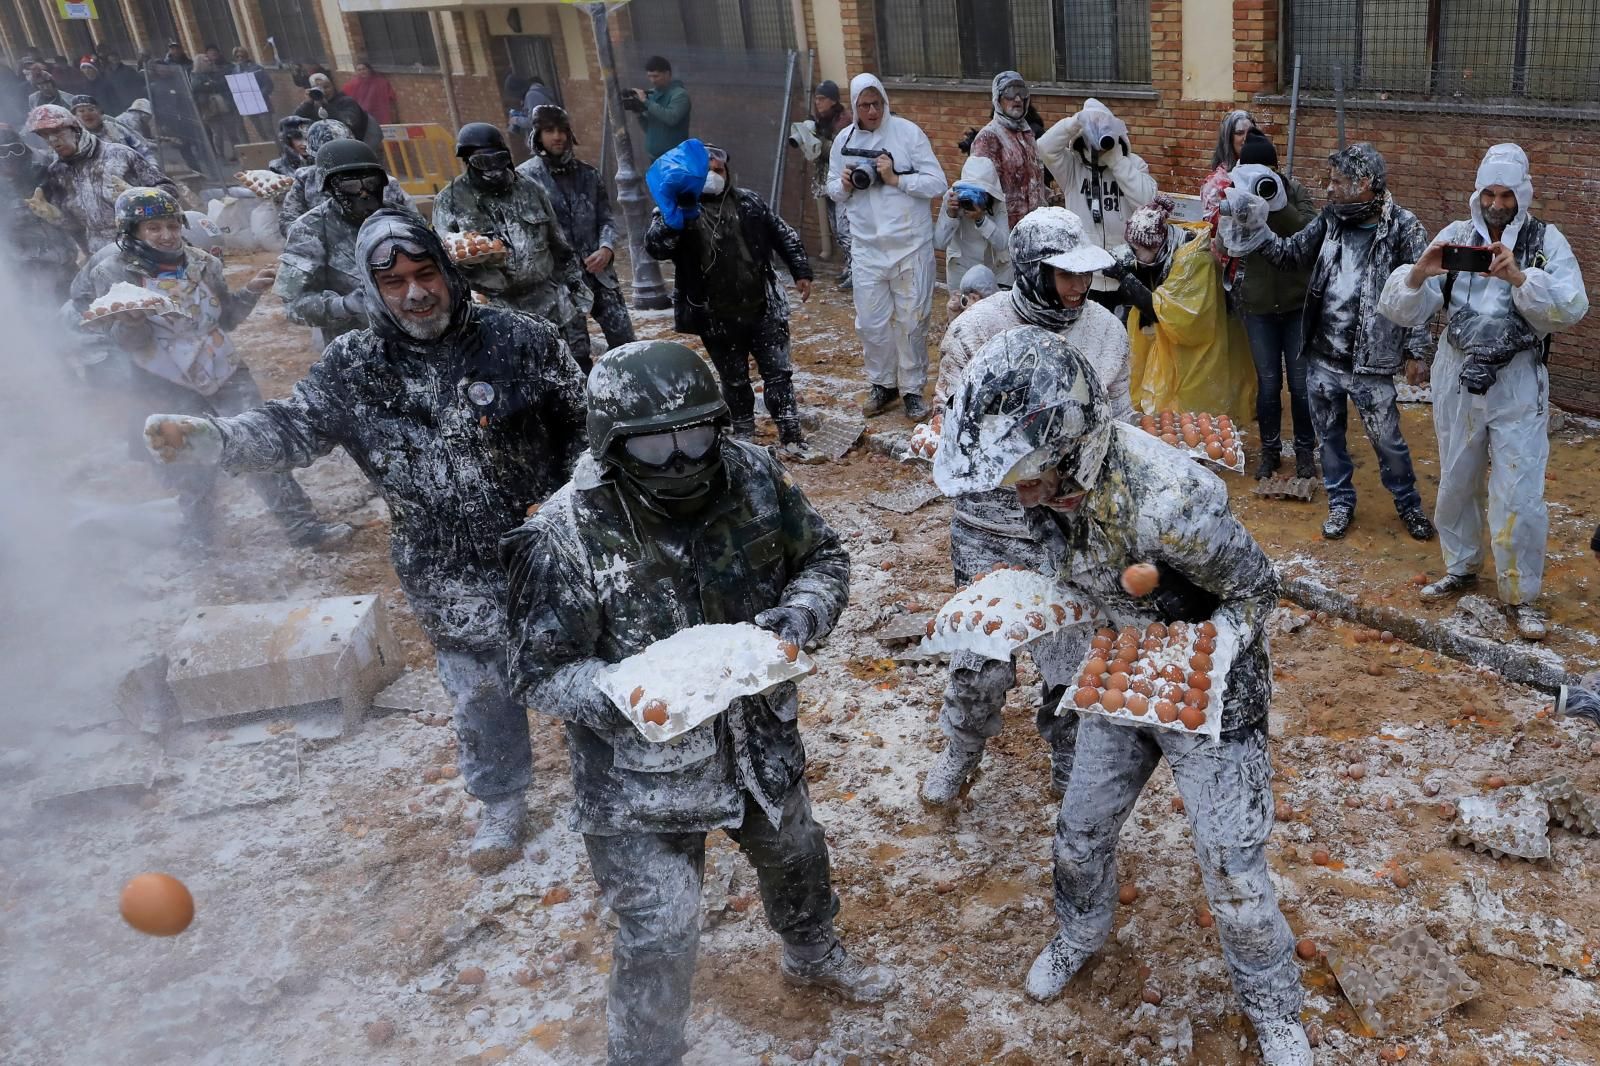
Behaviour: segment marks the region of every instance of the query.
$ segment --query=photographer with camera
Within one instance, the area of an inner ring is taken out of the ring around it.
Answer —
[[[656,55],[646,61],[646,75],[651,89],[633,88],[622,93],[622,108],[636,114],[645,132],[645,150],[651,163],[690,137],[691,100],[681,80],[673,78],[671,64],[664,57]]]
[[[1449,223],[1414,263],[1395,267],[1383,289],[1378,309],[1400,327],[1422,327],[1442,307],[1447,318],[1433,364],[1435,427],[1439,445],[1440,479],[1436,511],[1446,575],[1421,589],[1422,599],[1435,600],[1474,587],[1483,558],[1485,495],[1499,594],[1520,637],[1543,640],[1547,625],[1534,603],[1541,590],[1548,522],[1543,490],[1548,451],[1548,356],[1551,334],[1574,326],[1587,314],[1588,302],[1580,267],[1564,234],[1531,213],[1533,191],[1527,155],[1517,144],[1499,144],[1488,149],[1478,170],[1468,219]]]
[[[929,360],[927,341],[935,282],[934,232],[928,202],[944,194],[948,184],[925,132],[908,120],[891,114],[886,89],[875,75],[863,73],[851,80],[852,111],[856,120],[836,136],[830,158],[828,197],[846,208],[851,230],[851,261],[856,322],[871,390],[862,410],[869,418],[881,414],[902,398],[907,417],[919,421],[930,413],[923,396]]]
[[[1097,99],[1089,98],[1079,112],[1055,124],[1037,140],[1039,158],[1054,176],[1065,198],[1064,205],[1078,215],[1090,240],[1108,252],[1122,242],[1127,221],[1135,210],[1153,201],[1158,188],[1144,160],[1131,152],[1126,124]],[[1116,308],[1120,285],[1097,274],[1088,297],[1109,308]]]
[[[292,113],[313,123],[320,120],[331,119],[341,122],[350,129],[355,139],[362,141],[381,154],[382,148],[382,129],[355,99],[339,91],[326,73],[314,73],[309,76],[305,100]]]
[[[1010,227],[1007,220],[1006,201],[994,164],[989,159],[973,155],[964,162],[960,178],[945,194],[943,207],[935,224],[934,247],[946,253],[946,284],[952,294],[958,293],[961,281],[972,266],[983,265],[991,269],[999,285],[1010,288],[1013,278],[1009,249]]]

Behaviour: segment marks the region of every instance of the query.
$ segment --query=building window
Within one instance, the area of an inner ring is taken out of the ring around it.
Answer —
[[[1331,91],[1341,78],[1347,93],[1385,94],[1402,99],[1436,99],[1491,102],[1499,100],[1593,101],[1600,90],[1600,0],[1290,0],[1285,70],[1292,70],[1294,57],[1300,56],[1302,88]]]
[[[738,50],[789,50],[795,47],[792,7],[787,0],[653,0],[649,3],[629,5],[634,39],[642,49],[675,45]]]
[[[242,42],[227,0],[192,0],[192,11],[199,37],[196,51],[202,50],[208,45],[215,45],[222,51],[225,61],[231,62],[231,50]]]
[[[397,68],[439,69],[439,58],[427,12],[400,12],[364,13],[357,15],[365,48],[361,58],[376,67]]]
[[[877,0],[879,71],[886,77],[922,80],[987,81],[1002,70],[1015,69],[1032,84],[1082,86],[1146,86],[1150,85],[1149,0]]]
[[[99,0],[95,5],[97,23],[96,30],[101,46],[110,50],[124,60],[132,58],[138,54],[132,40],[127,22],[118,0]]]
[[[171,8],[167,0],[131,0],[130,7],[136,11],[145,29],[150,54],[152,58],[159,59],[165,56],[169,42],[180,40]]]
[[[277,65],[324,62],[330,53],[324,45],[314,6],[309,0],[257,0],[270,51],[275,49]],[[274,61],[274,57],[270,54],[257,57],[264,65]]]

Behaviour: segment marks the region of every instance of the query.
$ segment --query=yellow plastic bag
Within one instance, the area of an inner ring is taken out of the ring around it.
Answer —
[[[1167,279],[1152,295],[1157,321],[1152,329],[1143,326],[1139,309],[1130,309],[1131,389],[1135,409],[1151,414],[1168,409],[1226,414],[1244,424],[1254,420],[1257,382],[1245,332],[1240,322],[1227,311],[1220,269],[1211,255],[1208,223],[1183,223],[1180,227],[1198,235],[1176,249]]]

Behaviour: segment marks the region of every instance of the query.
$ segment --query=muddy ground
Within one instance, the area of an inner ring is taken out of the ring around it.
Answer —
[[[89,600],[114,604],[76,622],[76,640],[20,683],[15,718],[26,721],[0,785],[0,1059],[21,1064],[589,1063],[602,1061],[609,932],[578,838],[564,825],[569,792],[560,728],[534,715],[536,839],[504,874],[479,880],[463,862],[478,805],[438,770],[453,764],[453,733],[430,714],[378,717],[354,738],[306,745],[298,794],[269,806],[181,821],[164,793],[67,810],[30,808],[27,787],[65,754],[102,749],[120,740],[105,711],[116,674],[168,638],[194,604],[380,591],[414,668],[429,666],[429,649],[406,609],[386,559],[386,513],[347,458],[334,454],[300,475],[325,514],[363,526],[353,546],[334,557],[289,549],[249,492],[227,485],[229,525],[216,561],[185,560],[163,543],[78,560]],[[933,664],[899,664],[872,631],[900,611],[937,606],[952,588],[946,553],[949,507],[940,500],[904,518],[866,502],[924,474],[860,447],[841,463],[796,469],[798,481],[847,539],[854,558],[852,604],[801,692],[812,795],[831,842],[847,943],[898,968],[906,987],[889,1006],[865,1011],[785,988],[749,871],[725,839],[713,837],[689,1063],[751,1063],[1256,1063],[1253,1040],[1234,1004],[1214,931],[1197,920],[1203,896],[1169,773],[1159,769],[1121,837],[1120,878],[1139,889],[1103,952],[1057,1003],[1039,1007],[1021,995],[1021,974],[1051,931],[1049,758],[1031,723],[1037,691],[1029,665],[965,806],[951,817],[926,812],[915,799],[919,777],[943,742],[935,724],[944,671]],[[1276,788],[1283,817],[1268,847],[1288,922],[1324,952],[1346,952],[1422,924],[1480,986],[1477,997],[1435,1021],[1383,1038],[1365,1031],[1336,986],[1325,955],[1303,964],[1308,1021],[1320,1037],[1319,1063],[1406,1061],[1461,1066],[1600,1062],[1600,999],[1594,982],[1600,842],[1552,828],[1552,861],[1536,864],[1482,855],[1446,842],[1451,799],[1565,774],[1591,793],[1600,791],[1600,745],[1593,730],[1548,718],[1548,698],[1404,644],[1384,644],[1335,619],[1316,621],[1286,603],[1274,635]],[[1364,598],[1412,608],[1415,575],[1439,573],[1438,547],[1409,540],[1382,495],[1370,450],[1355,444],[1362,509],[1345,543],[1321,542],[1322,506],[1257,501],[1244,478],[1230,477],[1236,508],[1280,565]],[[1597,653],[1589,586],[1600,576],[1586,546],[1596,511],[1597,429],[1574,422],[1553,441],[1551,553],[1546,598],[1556,626],[1549,652],[1585,669]],[[803,403],[839,409],[861,388],[847,295],[825,283],[793,322]],[[170,941],[135,934],[117,917],[116,894],[129,875],[156,868],[183,878],[198,900],[193,928]],[[283,394],[313,358],[307,342],[270,298],[237,337],[268,396]],[[74,494],[127,501],[160,496],[145,466],[104,447],[71,465]],[[1488,954],[1486,934],[1543,918],[1554,966]],[[1427,407],[1404,416],[1430,504],[1437,470]],[[210,729],[173,740],[178,755],[239,738]],[[32,623],[33,604],[0,606],[7,627]],[[644,334],[666,334],[669,314],[639,315]]]

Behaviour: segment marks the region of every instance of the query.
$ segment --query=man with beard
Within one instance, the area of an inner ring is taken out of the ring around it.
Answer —
[[[573,149],[577,142],[566,111],[553,103],[536,107],[531,115],[533,156],[517,168],[520,175],[540,183],[550,199],[564,234],[582,262],[584,281],[593,299],[589,314],[604,332],[608,349],[636,339],[633,326],[614,266],[614,251],[618,238],[606,187],[597,169],[576,157]]]
[[[709,145],[710,167],[697,211],[684,211],[687,229],[675,229],[657,208],[644,242],[651,257],[673,261],[675,329],[700,336],[720,378],[735,437],[748,442],[754,435],[754,398],[748,365],[754,359],[762,375],[765,404],[777,427],[780,447],[787,458],[807,464],[821,459],[804,441],[793,384],[789,347],[788,303],[772,264],[774,256],[782,257],[804,302],[809,298],[813,276],[800,236],[756,193],[734,186],[726,151]]]
[[[41,188],[46,176],[47,162],[45,155],[31,148],[13,128],[0,125],[0,187],[6,199],[0,221],[6,246],[18,267],[11,281],[23,288],[19,306],[58,307],[67,297],[68,287],[76,271],[77,247],[64,236],[64,218],[59,210],[44,199]]]
[[[324,174],[315,164],[316,154],[327,144],[340,139],[354,139],[350,128],[338,120],[325,119],[312,122],[305,131],[305,151],[310,157],[307,164],[294,171],[294,184],[286,191],[279,209],[279,230],[286,236],[291,224],[320,203],[326,196]],[[416,210],[413,201],[392,175],[383,191],[383,205],[400,209]]]
[[[90,255],[117,239],[120,227],[115,208],[116,197],[130,187],[157,187],[176,195],[176,187],[164,173],[134,150],[123,145],[107,143],[85,129],[77,118],[64,107],[48,105],[35,108],[28,117],[27,132],[36,133],[57,156],[50,164],[44,187],[45,198],[64,212],[74,236]]]
[[[1360,141],[1330,154],[1329,203],[1318,217],[1290,237],[1278,237],[1269,227],[1269,206],[1261,197],[1237,187],[1226,191],[1231,213],[1218,229],[1229,255],[1242,256],[1255,252],[1278,269],[1312,268],[1301,323],[1310,410],[1320,443],[1324,482],[1330,510],[1322,531],[1325,539],[1343,539],[1354,518],[1356,496],[1347,438],[1348,402],[1355,406],[1378,459],[1381,479],[1410,535],[1419,542],[1433,539],[1436,530],[1423,509],[1410,452],[1401,430],[1394,376],[1404,367],[1412,380],[1421,382],[1427,358],[1428,330],[1398,326],[1380,314],[1379,296],[1394,269],[1417,262],[1426,248],[1426,235],[1415,215],[1398,204],[1387,187],[1385,161],[1372,144]]]
[[[1009,226],[1014,228],[1025,214],[1048,203],[1043,167],[1040,162],[1034,134],[1027,120],[1031,95],[1025,80],[1016,71],[1007,71],[994,76],[991,91],[994,118],[974,137],[970,150],[972,156],[988,159],[994,164],[1005,199]]]
[[[307,129],[311,124],[299,116],[288,116],[278,123],[278,144],[282,153],[267,164],[267,170],[292,179],[300,168],[312,165],[313,157],[308,148]]]
[[[511,696],[506,653],[506,576],[499,564],[499,540],[567,479],[585,444],[581,378],[556,330],[544,321],[506,309],[473,306],[466,283],[427,224],[412,213],[385,209],[366,220],[354,253],[373,326],[340,336],[286,398],[230,418],[153,415],[145,432],[161,459],[218,463],[228,473],[293,469],[342,446],[381,492],[392,515],[391,556],[403,590],[436,651],[440,680],[455,702],[460,766],[468,791],[484,803],[468,860],[480,872],[498,871],[520,854],[532,768],[526,710]]]
[[[1130,346],[1127,330],[1111,311],[1087,298],[1092,275],[1114,263],[1111,255],[1087,239],[1077,216],[1062,207],[1043,207],[1026,215],[1010,236],[1016,286],[979,301],[952,322],[942,344],[936,402],[947,408],[960,391],[970,362],[989,340],[1008,330],[1031,324],[1063,338],[1087,359],[1103,389],[1112,418],[1130,423],[1134,416],[1130,395]],[[1000,734],[1005,699],[1017,681],[1015,665],[962,651],[953,654],[939,721],[947,745],[926,775],[920,795],[932,807],[951,807],[966,790],[981,761],[988,739]],[[1030,536],[1014,491],[1001,488],[955,498],[949,543],[956,584],[961,587],[1001,564],[1039,571],[1046,563]],[[1065,791],[1072,767],[1077,715],[1053,713],[1087,646],[1076,632],[1064,629],[1060,636],[1035,642],[1029,647],[1044,681],[1037,727],[1051,749],[1051,787],[1057,795]]]
[[[708,721],[664,743],[649,742],[594,683],[601,670],[683,630],[706,624],[751,623],[798,647],[823,640],[834,627],[848,597],[849,558],[838,537],[767,450],[723,437],[729,414],[711,367],[690,349],[672,342],[639,342],[614,349],[599,360],[588,381],[589,448],[570,481],[503,545],[510,581],[511,660],[518,693],[529,706],[564,721],[574,786],[573,827],[581,833],[605,904],[617,917],[606,1007],[610,1066],[675,1066],[682,1060],[699,937],[706,834],[722,828],[753,864],[768,923],[783,939],[781,974],[791,984],[829,989],[856,1003],[882,1003],[896,988],[893,973],[847,954],[835,930],[828,843],[809,805],[795,684],[736,700]]]
[[[465,170],[435,196],[432,223],[441,238],[453,233],[472,232],[502,240],[508,251],[503,258],[459,266],[471,287],[494,304],[535,314],[554,324],[562,333],[577,363],[586,373],[592,362],[585,315],[592,300],[578,258],[562,231],[549,196],[543,186],[514,170],[510,151],[499,128],[482,122],[466,124],[458,133],[456,152]]]
[[[1533,188],[1527,154],[1514,143],[1490,147],[1478,169],[1470,218],[1447,225],[1415,264],[1395,268],[1381,292],[1380,311],[1401,326],[1422,327],[1442,307],[1447,319],[1434,362],[1434,421],[1439,444],[1440,474],[1436,515],[1447,573],[1421,590],[1423,600],[1437,600],[1474,587],[1484,556],[1484,513],[1486,508],[1499,595],[1521,638],[1543,640],[1547,626],[1535,602],[1542,588],[1548,520],[1543,491],[1549,450],[1547,361],[1552,333],[1573,327],[1586,315],[1589,303],[1579,263],[1562,231],[1531,214]],[[1486,249],[1491,257],[1484,272],[1447,271],[1442,259],[1451,244]]]
[[[371,148],[356,139],[339,139],[328,142],[317,152],[314,170],[323,176],[322,187],[325,198],[289,228],[274,291],[285,302],[288,319],[314,328],[314,341],[319,350],[338,336],[367,326],[367,314],[375,309],[368,302],[369,287],[364,281],[367,272],[356,256],[357,235],[363,223],[383,205],[383,193],[390,180]]]
[[[104,115],[100,104],[94,96],[78,95],[72,98],[71,110],[84,129],[108,143],[120,144],[132,149],[149,162],[159,167],[154,145],[113,118]]]

